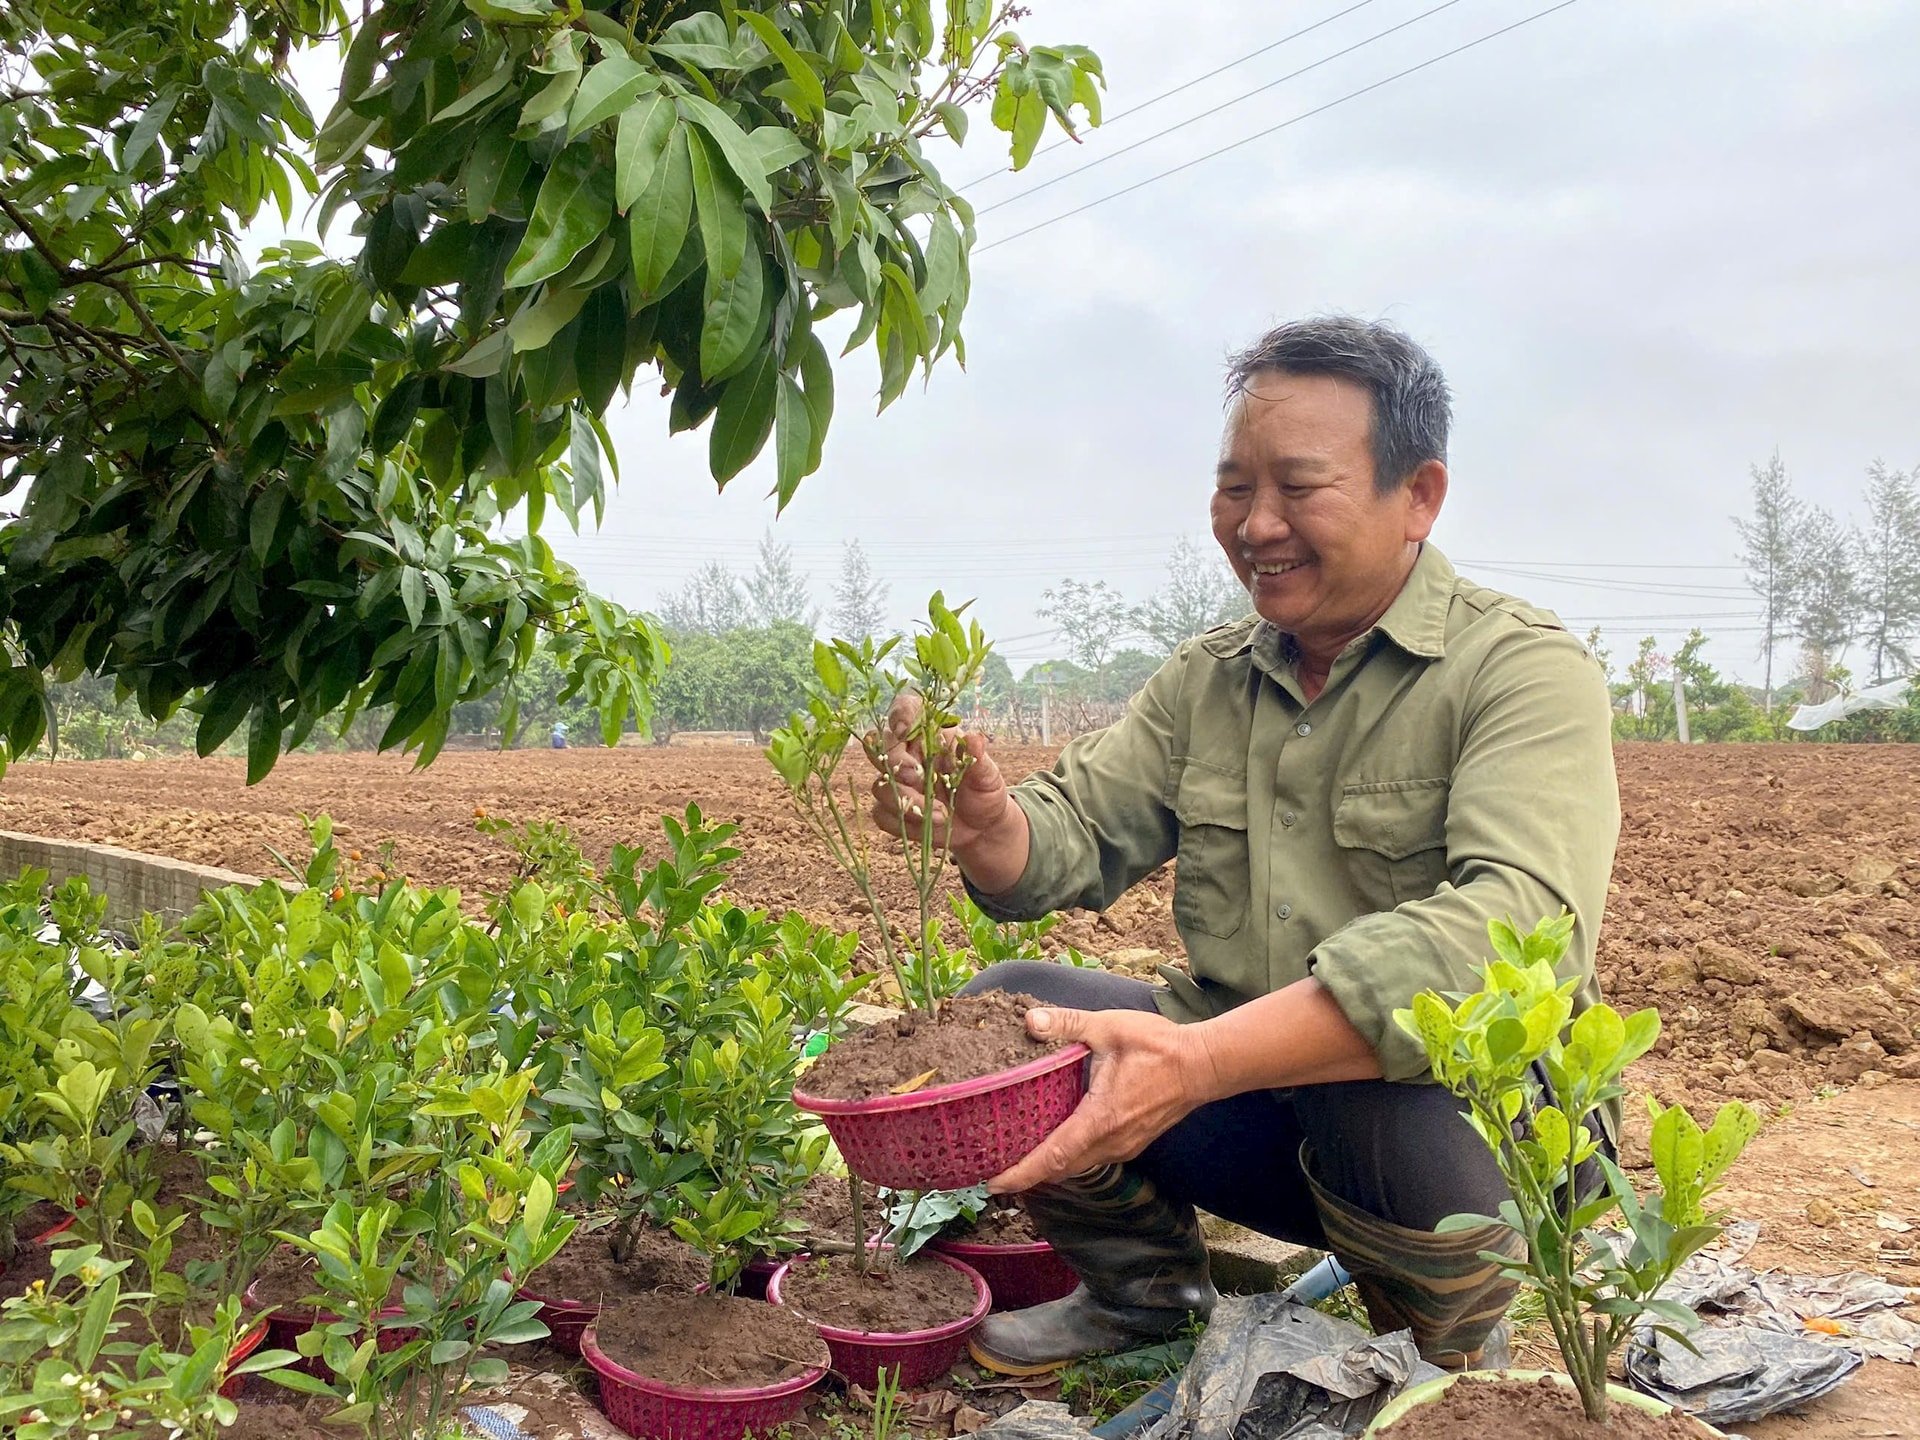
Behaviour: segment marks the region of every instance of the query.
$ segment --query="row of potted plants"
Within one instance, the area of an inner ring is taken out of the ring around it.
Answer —
[[[476,920],[453,895],[386,878],[367,889],[321,819],[297,890],[219,891],[175,930],[146,922],[120,946],[101,940],[101,902],[76,883],[43,895],[45,875],[22,875],[0,902],[0,958],[9,984],[0,1017],[0,1224],[36,1206],[67,1217],[60,1248],[25,1245],[12,1279],[45,1272],[0,1318],[0,1420],[48,1413],[32,1376],[52,1363],[100,1378],[102,1403],[188,1434],[211,1435],[231,1420],[236,1380],[253,1374],[332,1401],[337,1417],[380,1437],[438,1434],[466,1391],[502,1377],[494,1347],[547,1335],[579,1346],[601,1300],[652,1288],[644,1263],[632,1287],[618,1283],[643,1250],[670,1235],[702,1257],[698,1281],[719,1295],[759,1283],[808,1237],[791,1217],[794,1198],[830,1157],[827,1135],[790,1101],[805,1036],[836,1033],[849,998],[872,978],[854,973],[855,938],[731,905],[719,893],[733,859],[730,830],[693,811],[667,820],[656,864],[625,848],[596,872],[557,826],[534,826],[507,836],[523,851],[522,877]],[[141,1411],[170,1365],[214,1357],[202,1410]],[[586,1251],[593,1291],[559,1295],[541,1273],[564,1251]],[[1032,936],[1002,936],[963,909],[987,960],[1035,948]],[[99,1315],[99,1331],[74,1351],[60,1316]],[[226,1298],[204,1317],[182,1309],[189,1292]],[[972,970],[965,950],[945,955],[956,983]],[[149,1098],[163,1089],[179,1098],[165,1114]]]

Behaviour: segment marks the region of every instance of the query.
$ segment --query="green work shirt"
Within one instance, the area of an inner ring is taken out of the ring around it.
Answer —
[[[1475,967],[1490,957],[1487,921],[1509,917],[1524,930],[1566,906],[1578,919],[1564,974],[1581,975],[1580,1008],[1598,1000],[1593,963],[1620,819],[1607,690],[1599,667],[1554,615],[1463,579],[1430,543],[1385,615],[1338,656],[1322,692],[1309,702],[1293,671],[1288,635],[1254,616],[1185,642],[1148,682],[1117,724],[1069,743],[1052,770],[1029,777],[1012,791],[1032,827],[1028,865],[1011,891],[975,899],[995,919],[1029,919],[1066,906],[1103,910],[1146,874],[1177,857],[1173,915],[1188,954],[1191,977],[1167,967],[1161,1009],[1177,1020],[1205,1018],[1314,974],[1373,1048],[1388,1080],[1430,1079],[1424,1049],[1391,1019],[1417,992],[1477,990]]]

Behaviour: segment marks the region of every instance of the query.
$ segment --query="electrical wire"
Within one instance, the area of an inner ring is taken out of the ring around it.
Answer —
[[[1321,20],[1235,58],[1126,109],[1106,115],[1100,127],[1102,133],[1118,122],[1236,67],[1326,26],[1371,4],[1375,0],[1357,0],[1357,2]],[[1017,172],[1005,167],[998,167],[967,182],[965,189]],[[1076,136],[1064,136],[1034,152],[1037,158],[1069,145],[1080,143]]]
[[[973,249],[975,257],[1081,214],[1273,134],[1433,66],[1576,4],[1579,0],[1564,0],[1466,43],[1257,132],[1069,210]]]
[[[1011,196],[976,208],[976,217],[1029,198],[1052,186],[1073,178],[1219,113],[1366,47],[1458,4],[1462,0],[1443,0],[1440,4],[1233,98],[1084,164],[1031,186]]]

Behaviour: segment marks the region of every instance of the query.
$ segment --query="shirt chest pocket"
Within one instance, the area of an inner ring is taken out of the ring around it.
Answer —
[[[1245,778],[1189,765],[1181,774],[1173,805],[1180,827],[1173,907],[1175,923],[1184,932],[1192,930],[1221,939],[1233,938],[1247,922],[1250,876]]]
[[[1333,835],[1346,860],[1357,893],[1375,911],[1430,897],[1447,877],[1446,826],[1450,781],[1438,778],[1370,782],[1343,786],[1333,817]]]

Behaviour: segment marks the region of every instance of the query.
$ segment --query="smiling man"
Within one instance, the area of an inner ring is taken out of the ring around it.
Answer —
[[[978,735],[965,739],[975,758],[956,791],[925,796],[923,758],[896,747],[888,759],[919,801],[902,817],[885,782],[875,783],[875,820],[894,832],[934,816],[979,904],[997,919],[1027,919],[1070,905],[1103,910],[1143,876],[1177,858],[1173,911],[1190,963],[1158,984],[1036,961],[993,966],[972,984],[1034,994],[1033,1031],[1091,1046],[1090,1091],[1071,1118],[993,1188],[1024,1192],[1032,1219],[1084,1281],[1069,1298],[983,1321],[972,1348],[985,1366],[1031,1374],[1078,1356],[1157,1340],[1215,1302],[1195,1206],[1275,1237],[1332,1250],[1350,1270],[1378,1331],[1410,1328],[1424,1356],[1445,1366],[1472,1364],[1514,1291],[1480,1252],[1517,1243],[1503,1228],[1437,1232],[1446,1215],[1495,1212],[1506,1193],[1488,1152],[1390,1016],[1422,989],[1473,989],[1490,918],[1534,922],[1570,908],[1582,1006],[1597,999],[1592,963],[1619,821],[1607,694],[1599,669],[1553,615],[1462,579],[1428,540],[1448,491],[1446,379],[1422,348],[1388,326],[1329,317],[1280,326],[1230,363],[1227,420],[1211,503],[1213,532],[1256,613],[1181,645],[1114,726],[1069,744],[1053,768],[1010,788]]]

